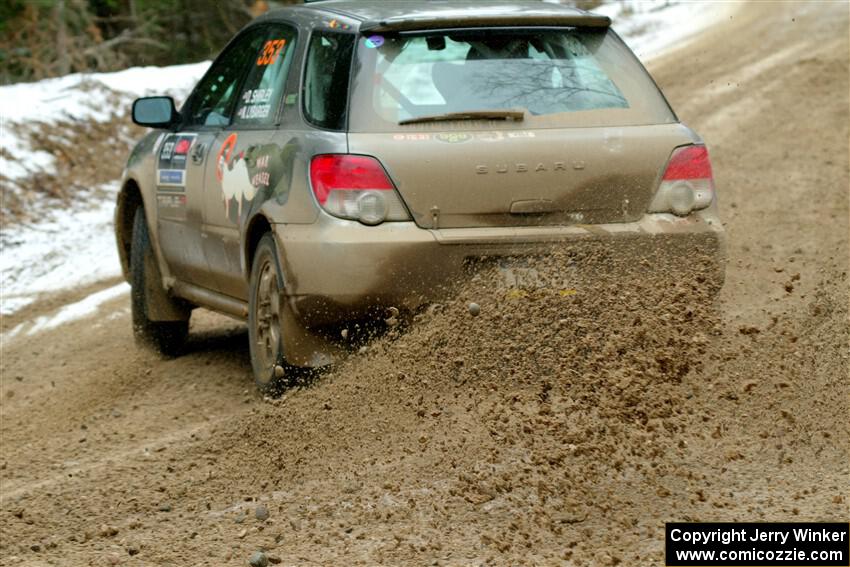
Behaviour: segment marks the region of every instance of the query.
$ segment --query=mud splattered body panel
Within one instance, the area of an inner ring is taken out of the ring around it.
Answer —
[[[166,262],[188,282],[201,283],[207,279],[209,270],[203,251],[200,230],[205,177],[203,162],[199,162],[197,156],[203,156],[204,149],[210,142],[211,136],[208,132],[183,132],[165,135],[160,141],[157,154],[157,167],[155,176],[158,232],[160,236],[159,244]]]
[[[693,134],[677,123],[672,125],[562,129],[456,130],[409,133],[350,134],[351,152],[380,155],[418,226],[425,228],[445,228],[507,226],[551,226],[596,223],[635,222],[646,212],[655,190],[659,175],[673,147],[693,143]]]

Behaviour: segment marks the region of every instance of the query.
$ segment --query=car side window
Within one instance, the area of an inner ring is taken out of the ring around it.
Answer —
[[[285,25],[275,24],[269,28],[265,38],[249,63],[250,69],[236,102],[236,108],[233,118],[234,124],[249,125],[260,125],[275,123],[283,99],[287,76],[293,59],[297,34],[295,29]]]
[[[228,49],[220,58],[215,61],[193,92],[187,103],[187,107],[184,111],[184,126],[225,126],[229,124],[237,93],[247,70],[252,66],[268,32],[268,28],[255,28],[248,31],[233,44]]]
[[[304,115],[309,122],[319,127],[334,130],[341,130],[345,129],[351,61],[354,45],[354,36],[350,34],[330,32],[314,32],[311,37],[305,69],[303,101]]]

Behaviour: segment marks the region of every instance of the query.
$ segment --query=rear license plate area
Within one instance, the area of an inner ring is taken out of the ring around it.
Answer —
[[[501,279],[502,286],[509,290],[515,289],[531,291],[540,290],[561,291],[574,289],[576,285],[577,264],[571,259],[555,262],[534,257],[521,257],[519,258],[503,258],[498,261],[496,266]]]

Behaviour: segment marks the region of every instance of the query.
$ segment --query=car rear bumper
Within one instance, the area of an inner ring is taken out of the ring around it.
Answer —
[[[557,250],[577,249],[590,243],[601,243],[607,250],[620,251],[649,269],[654,268],[652,259],[660,254],[669,262],[686,266],[698,255],[709,262],[709,272],[717,290],[722,284],[725,271],[725,239],[722,225],[710,209],[684,218],[668,214],[647,214],[638,222],[628,223],[550,227],[478,228],[430,230],[422,229],[411,222],[386,223],[372,227],[321,215],[317,223],[309,225],[275,225],[275,233],[282,253],[287,292],[296,315],[308,326],[331,324],[343,320],[379,313],[390,306],[412,311],[449,293],[453,283],[468,273],[474,260],[507,256],[545,255]]]

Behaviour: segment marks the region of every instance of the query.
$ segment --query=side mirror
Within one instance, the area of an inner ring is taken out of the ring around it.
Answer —
[[[145,97],[137,99],[133,102],[132,111],[132,118],[134,123],[142,126],[154,128],[169,128],[178,122],[179,116],[172,98],[167,96],[157,96],[153,97]]]

